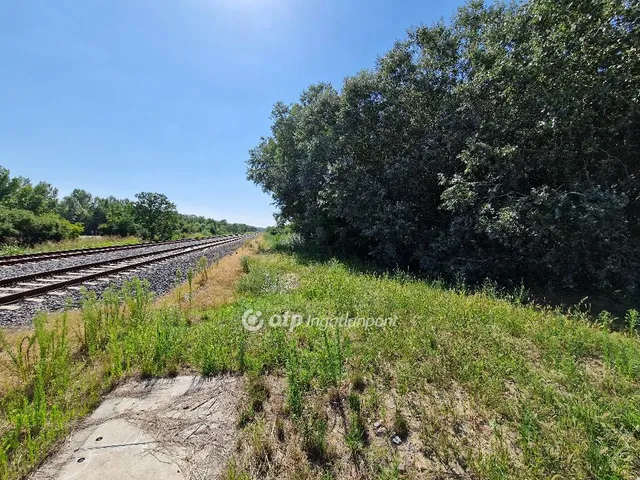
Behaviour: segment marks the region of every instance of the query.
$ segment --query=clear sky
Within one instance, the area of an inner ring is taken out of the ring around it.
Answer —
[[[383,0],[4,0],[0,4],[0,164],[15,174],[54,184],[62,196],[79,187],[99,196],[131,197],[140,190],[165,193],[181,211],[260,226],[273,225],[271,198],[245,179],[247,152],[269,133],[271,107],[277,101],[293,102],[309,84],[325,80],[340,89],[343,77],[374,66],[375,58],[389,49],[412,26],[450,18],[462,1]]]

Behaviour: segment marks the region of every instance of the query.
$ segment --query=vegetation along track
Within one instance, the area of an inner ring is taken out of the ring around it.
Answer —
[[[80,265],[54,269],[38,273],[33,273],[7,278],[0,280],[0,305],[5,305],[26,298],[31,297],[102,277],[129,270],[182,255],[199,251],[237,241],[248,237],[248,234],[243,236],[231,236],[218,238],[195,245],[191,243],[181,245],[158,252],[147,252],[119,259],[104,260]]]

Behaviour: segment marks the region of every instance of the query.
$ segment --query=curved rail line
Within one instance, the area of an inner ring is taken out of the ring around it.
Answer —
[[[225,237],[209,237],[198,239],[185,239],[170,241],[141,243],[137,244],[101,247],[96,247],[67,250],[60,250],[56,251],[0,256],[0,266],[7,266],[25,263],[54,259],[108,252],[152,247],[161,245],[191,243],[192,242]]]
[[[79,266],[61,268],[35,274],[24,275],[6,279],[0,280],[0,305],[5,305],[21,299],[38,295],[79,283],[129,270],[182,255],[226,244],[251,237],[251,235],[243,235],[241,236],[223,237],[201,244],[190,246],[181,246],[159,252],[147,253],[113,260],[95,262]],[[68,275],[65,277],[55,278],[64,274]],[[30,281],[36,281],[40,283],[25,283]],[[131,263],[132,259],[140,259]],[[10,288],[6,285],[16,285]]]

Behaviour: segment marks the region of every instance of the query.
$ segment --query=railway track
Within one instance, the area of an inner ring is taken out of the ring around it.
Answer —
[[[226,244],[250,237],[250,235],[234,236],[221,237],[198,243],[190,242],[157,252],[146,252],[118,259],[104,260],[79,265],[53,269],[38,273],[33,273],[6,278],[0,280],[0,305],[5,309],[10,309],[11,304],[20,300],[27,299],[89,281],[128,271],[134,271],[139,268],[147,265],[191,253]]]
[[[0,267],[47,260],[57,259],[94,254],[121,251],[126,251],[165,245],[191,243],[208,239],[188,239],[151,243],[142,243],[130,245],[125,245],[105,247],[97,247],[57,251],[0,256]],[[210,237],[213,238],[222,238],[220,237]]]

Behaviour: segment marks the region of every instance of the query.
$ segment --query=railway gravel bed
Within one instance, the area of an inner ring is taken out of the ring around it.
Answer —
[[[109,283],[98,280],[92,285],[77,284],[84,287],[88,290],[93,291],[99,296],[110,286],[121,287],[124,282],[135,277],[149,281],[151,290],[157,295],[165,293],[176,286],[176,272],[179,268],[184,273],[190,268],[195,268],[199,258],[206,257],[211,262],[235,252],[247,239],[243,238],[237,241],[182,255],[157,263],[146,266],[139,272],[122,272],[114,278],[109,277]],[[79,306],[82,294],[76,289],[63,289],[64,296],[49,294],[44,294],[36,298],[42,299],[41,303],[24,300],[15,303],[19,308],[15,310],[0,310],[0,327],[20,327],[29,326],[37,313],[41,311],[52,312],[64,309],[68,302],[73,306]]]
[[[52,269],[86,265],[97,261],[115,260],[122,259],[142,254],[156,252],[158,253],[181,246],[178,244],[171,244],[155,245],[151,244],[150,247],[127,250],[98,253],[89,253],[85,255],[46,260],[31,263],[17,264],[8,266],[0,267],[0,280],[28,274],[44,273]],[[188,245],[198,245],[212,240],[208,239],[209,240],[195,241]]]

